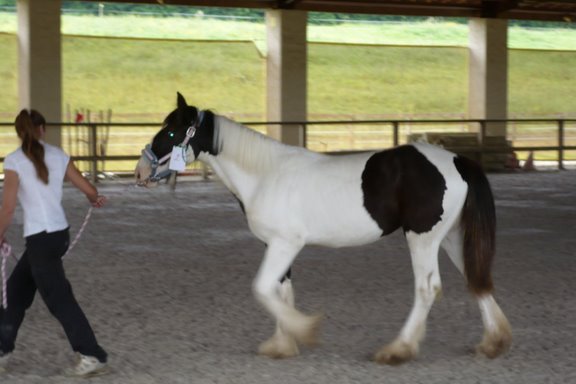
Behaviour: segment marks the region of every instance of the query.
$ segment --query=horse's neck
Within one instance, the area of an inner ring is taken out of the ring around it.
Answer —
[[[239,182],[238,178],[239,174],[232,172],[232,168],[228,165],[226,163],[223,159],[219,159],[215,156],[204,153],[200,153],[199,160],[207,164],[218,177],[227,188],[239,198],[243,200],[241,196],[247,194],[245,183]]]
[[[218,155],[206,155],[199,158],[210,166],[228,188],[240,198],[244,199],[249,197],[260,179],[273,172],[277,172],[280,166],[285,166],[286,162],[297,159],[299,154],[305,155],[305,149],[284,145],[259,133],[221,116],[216,116],[215,121],[214,139],[215,145],[218,150]]]
[[[218,157],[224,158],[250,173],[259,174],[265,173],[276,168],[289,156],[302,149],[285,145],[262,134],[224,117],[216,117],[215,139],[219,149]]]

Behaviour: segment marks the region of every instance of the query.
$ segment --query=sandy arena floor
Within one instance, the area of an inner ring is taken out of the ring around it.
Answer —
[[[429,319],[428,334],[417,360],[398,367],[380,366],[368,360],[369,356],[396,336],[412,305],[412,271],[403,235],[397,233],[369,246],[343,249],[305,248],[293,268],[297,305],[307,313],[321,311],[326,315],[321,330],[321,345],[314,349],[303,349],[301,357],[277,362],[255,355],[256,346],[272,334],[273,324],[251,296],[251,283],[265,247],[250,234],[237,202],[219,182],[181,181],[174,192],[165,186],[153,190],[137,189],[122,182],[101,183],[99,190],[110,198],[109,206],[95,212],[83,236],[65,263],[70,281],[103,346],[109,351],[112,372],[106,376],[91,379],[91,383],[121,384],[176,383],[286,384],[393,383],[483,383],[576,383],[576,175],[574,171],[490,175],[498,205],[498,249],[494,272],[498,299],[513,327],[514,343],[510,353],[494,361],[473,355],[472,348],[481,340],[482,324],[476,303],[467,293],[462,279],[446,257],[442,256],[443,297],[433,308]],[[73,355],[59,326],[38,297],[23,323],[9,372],[0,376],[1,384],[62,384],[79,382],[59,375],[60,370],[73,362]],[[67,188],[64,197],[74,237],[89,207],[80,192]],[[22,250],[19,225],[11,227],[9,238],[18,252]]]

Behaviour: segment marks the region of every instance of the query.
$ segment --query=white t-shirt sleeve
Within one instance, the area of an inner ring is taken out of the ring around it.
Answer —
[[[66,170],[69,162],[70,160],[70,156],[63,151],[62,152],[61,160],[62,162],[62,169],[64,169],[64,174],[66,174]]]
[[[18,173],[18,170],[17,163],[14,159],[13,156],[7,156],[4,161],[4,169],[7,170],[11,170],[17,173]]]

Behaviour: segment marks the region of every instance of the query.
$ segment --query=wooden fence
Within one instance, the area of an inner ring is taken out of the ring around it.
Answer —
[[[534,119],[509,119],[495,120],[473,119],[405,120],[344,120],[322,121],[268,122],[244,122],[242,123],[262,132],[269,126],[284,124],[304,128],[305,146],[314,151],[333,153],[346,153],[391,147],[408,142],[410,136],[416,133],[434,133],[448,136],[460,132],[476,134],[477,144],[458,148],[458,153],[467,153],[480,159],[493,153],[502,152],[502,148],[491,145],[487,133],[491,124],[506,124],[507,130],[508,150],[515,153],[548,153],[548,157],[556,162],[558,169],[564,169],[565,160],[576,160],[576,119],[557,118],[538,118]],[[50,123],[49,126],[59,126],[62,130],[62,146],[79,165],[80,169],[89,174],[94,181],[111,175],[127,173],[133,169],[143,147],[149,142],[161,125],[157,123],[109,123],[92,122],[88,123]],[[4,161],[4,156],[18,146],[18,140],[14,132],[12,123],[0,123],[0,162]]]

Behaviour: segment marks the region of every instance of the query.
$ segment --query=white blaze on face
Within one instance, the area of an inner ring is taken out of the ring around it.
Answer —
[[[191,145],[187,145],[186,150],[186,163],[187,165],[195,161],[196,159],[196,157]]]

